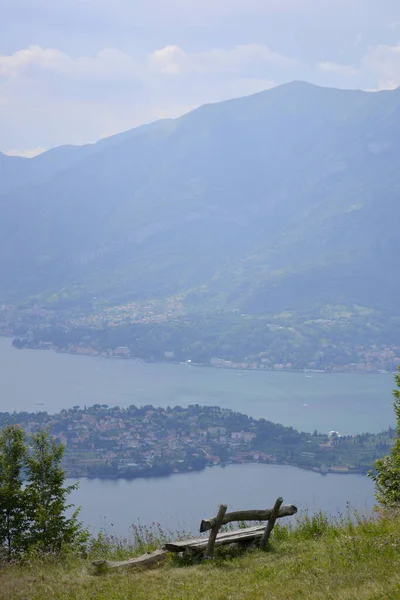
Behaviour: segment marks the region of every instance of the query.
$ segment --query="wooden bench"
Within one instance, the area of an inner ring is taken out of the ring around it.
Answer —
[[[162,549],[134,558],[124,561],[114,561],[100,560],[92,562],[97,573],[110,569],[128,567],[145,567],[158,564],[165,559],[168,553],[202,554],[205,559],[213,558],[215,546],[234,544],[244,545],[256,543],[262,548],[266,548],[270,536],[277,519],[297,514],[297,507],[293,505],[282,506],[283,498],[278,498],[272,509],[239,511],[227,513],[227,505],[220,505],[216,517],[202,520],[200,526],[200,534],[210,530],[210,535],[183,540],[178,540],[166,543]],[[250,521],[267,521],[266,525],[258,525],[250,527],[244,527],[230,531],[220,532],[222,526],[232,522],[247,522]]]

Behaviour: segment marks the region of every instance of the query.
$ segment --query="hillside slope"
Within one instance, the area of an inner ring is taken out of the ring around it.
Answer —
[[[147,126],[91,147],[56,149],[34,159],[47,167],[46,176],[37,177],[35,184],[11,185],[0,196],[0,296],[5,300],[22,300],[36,295],[42,301],[55,293],[82,305],[95,296],[114,304],[136,299],[159,298],[184,293],[186,305],[195,309],[237,308],[246,312],[266,314],[328,304],[356,304],[399,313],[396,297],[400,291],[399,279],[394,276],[400,247],[399,226],[400,90],[373,93],[327,89],[296,82],[251,96],[202,107],[178,119]],[[10,181],[7,163],[3,168],[4,181]]]
[[[376,522],[363,521],[357,525],[350,523],[328,525],[323,516],[316,515],[291,532],[275,527],[269,552],[249,551],[241,555],[220,551],[216,559],[193,567],[169,562],[164,566],[142,572],[131,570],[94,577],[89,562],[71,556],[60,559],[31,559],[27,565],[4,567],[0,572],[0,598],[6,600],[41,600],[46,597],[62,600],[123,600],[259,600],[266,597],[281,600],[396,600],[400,597],[400,534],[399,519],[387,519]],[[114,539],[114,553],[104,538],[93,549],[91,558],[109,556],[119,560],[133,555]]]

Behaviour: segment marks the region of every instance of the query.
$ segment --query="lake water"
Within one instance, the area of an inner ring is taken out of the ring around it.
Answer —
[[[332,474],[324,475],[287,466],[248,464],[209,468],[202,472],[173,475],[165,478],[139,479],[131,481],[91,480],[86,479],[80,480],[80,488],[71,496],[74,504],[82,506],[81,520],[95,532],[104,527],[109,533],[115,533],[121,536],[128,536],[130,524],[139,522],[146,525],[157,522],[170,531],[183,530],[195,533],[198,529],[201,519],[215,515],[219,503],[228,504],[228,510],[271,508],[277,497],[282,495],[285,504],[295,504],[301,513],[307,509],[311,512],[321,509],[333,516],[337,516],[339,511],[345,514],[348,501],[352,509],[365,513],[371,510],[373,503],[373,484],[368,477],[359,475],[342,475]]]
[[[311,432],[315,429],[326,432],[334,429],[344,434],[367,432],[378,432],[394,424],[391,392],[394,385],[392,374],[315,374],[262,371],[237,371],[185,365],[86,357],[36,350],[17,350],[12,347],[10,339],[0,337],[0,411],[28,411],[45,410],[51,413],[76,405],[87,406],[97,403],[122,406],[151,404],[162,407],[179,405],[184,406],[195,403],[225,407],[256,417],[260,417]]]
[[[222,370],[184,365],[147,363],[130,360],[113,360],[94,357],[83,357],[38,350],[15,350],[10,339],[0,337],[0,411],[29,411],[44,410],[54,412],[77,405],[107,404],[111,405],[150,404],[158,406],[199,404],[217,405],[308,431],[328,431],[334,429],[343,433],[376,432],[394,424],[391,392],[393,385],[393,375],[317,374]],[[347,500],[355,508],[368,511],[373,503],[373,485],[367,477],[355,475],[322,475],[290,467],[254,464],[250,465],[237,465],[155,479],[140,479],[132,481],[81,480],[80,489],[73,494],[73,503],[82,506],[82,520],[96,530],[103,526],[122,535],[127,534],[130,524],[138,520],[144,524],[157,521],[169,529],[196,530],[201,518],[214,514],[218,503],[227,503],[230,510],[271,507],[277,496],[282,495],[286,503],[294,503],[301,509],[322,509],[332,514],[345,510]]]

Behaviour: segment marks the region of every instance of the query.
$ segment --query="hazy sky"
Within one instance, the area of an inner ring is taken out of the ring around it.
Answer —
[[[291,80],[300,79],[328,86],[374,90],[400,86],[400,0],[240,0],[0,0],[0,151],[27,155],[65,143],[82,144],[165,116],[177,116],[201,104],[248,94]]]

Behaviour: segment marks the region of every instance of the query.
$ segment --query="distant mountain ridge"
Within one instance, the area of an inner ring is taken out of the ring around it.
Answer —
[[[111,304],[179,295],[192,311],[235,309],[248,313],[267,314],[331,304],[355,304],[399,314],[397,299],[400,289],[396,270],[400,247],[400,90],[372,93],[324,88],[295,81],[255,95],[201,107],[177,119],[160,121],[86,146],[56,148],[30,160],[0,155],[0,302],[19,302],[31,299],[54,306],[84,306],[95,297]]]
[[[90,143],[79,146],[69,145],[63,145],[44,152],[30,159],[17,156],[8,156],[0,151],[0,192],[8,191],[21,186],[48,180],[60,171],[65,170],[88,157],[104,149],[118,144],[134,136],[142,134],[153,128],[159,127],[161,123],[169,120],[165,119],[137,127],[137,128],[102,139],[95,143]]]

